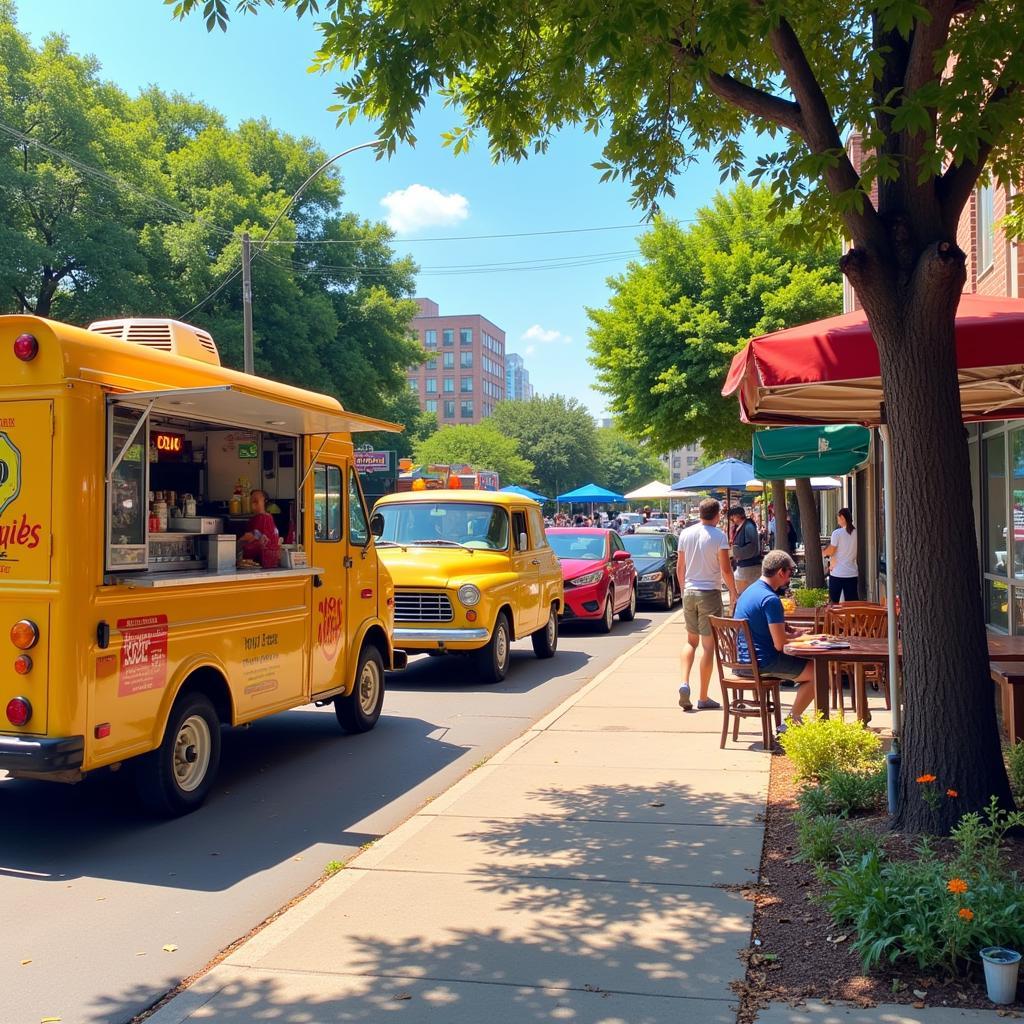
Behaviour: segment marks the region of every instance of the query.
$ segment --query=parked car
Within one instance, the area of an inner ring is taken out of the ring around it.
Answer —
[[[508,674],[511,641],[530,636],[537,658],[553,657],[557,648],[558,620],[563,604],[562,574],[558,560],[548,541],[537,502],[507,493],[463,490],[434,490],[386,495],[376,504],[370,526],[377,539],[375,548],[395,583],[394,646],[407,652],[452,653],[469,655],[482,682],[498,683]]]
[[[615,613],[623,621],[631,621],[635,616],[637,601],[637,572],[631,556],[624,546],[623,539],[615,531],[592,528],[556,528],[547,531],[550,544],[561,563],[564,586],[563,619],[568,620],[578,619],[595,621],[600,632],[607,633],[612,629]]]
[[[670,610],[681,597],[676,576],[677,554],[677,539],[673,534],[639,533],[623,538],[623,544],[632,556],[638,576],[638,599],[642,602],[651,602]]]

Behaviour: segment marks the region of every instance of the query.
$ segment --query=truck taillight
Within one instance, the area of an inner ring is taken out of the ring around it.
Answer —
[[[33,360],[38,353],[39,348],[37,339],[31,334],[25,333],[20,335],[15,339],[13,349],[15,355],[19,360],[27,362]]]
[[[6,707],[6,712],[7,718],[11,725],[18,726],[25,726],[31,718],[32,714],[32,708],[30,703],[27,698],[21,697],[15,697],[10,700]]]
[[[31,657],[25,653],[17,657],[14,662],[14,668],[16,673],[20,675],[26,675],[32,670],[33,664]]]
[[[37,625],[30,620],[24,619],[17,622],[11,627],[10,634],[11,641],[18,649],[26,651],[35,646],[39,638],[39,631]]]

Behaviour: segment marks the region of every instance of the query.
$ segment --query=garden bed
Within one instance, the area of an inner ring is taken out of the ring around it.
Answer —
[[[799,788],[793,763],[781,752],[771,756],[770,777],[759,882],[750,891],[754,906],[752,946],[741,954],[747,963],[746,979],[736,986],[742,1003],[738,1020],[743,1024],[754,1020],[757,1010],[775,1000],[797,1004],[807,998],[848,1001],[863,1007],[884,1003],[995,1009],[987,997],[980,969],[959,980],[942,980],[908,966],[886,965],[865,974],[858,954],[849,946],[853,935],[834,924],[825,908],[813,899],[821,890],[813,865],[792,859],[798,854],[795,818]],[[888,816],[881,812],[857,818],[858,825],[884,839],[888,860],[914,857],[912,841],[889,830]],[[1007,841],[1010,864],[1024,875],[1024,842],[1018,838]],[[1024,1017],[1020,1002],[1002,1010],[1005,1017]],[[950,851],[949,840],[934,842],[939,857]]]

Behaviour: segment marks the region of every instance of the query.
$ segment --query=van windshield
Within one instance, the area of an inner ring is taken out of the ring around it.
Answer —
[[[411,502],[407,504],[383,504],[376,509],[384,519],[384,527],[379,541],[408,545],[458,545],[474,549],[503,550],[507,548],[509,535],[508,514],[503,508],[491,505],[462,502]]]

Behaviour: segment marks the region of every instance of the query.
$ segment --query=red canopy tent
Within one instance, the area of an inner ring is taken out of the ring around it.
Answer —
[[[878,353],[864,312],[860,310],[754,338],[734,358],[721,394],[738,396],[742,420],[757,424],[844,423],[879,424],[882,393]],[[968,294],[961,297],[956,320],[957,357],[963,420],[1024,418],[1024,300]]]
[[[721,394],[737,396],[744,422],[774,425],[849,423],[883,425],[883,399],[878,352],[863,309],[754,338],[734,357]],[[957,362],[963,420],[1024,418],[1024,299],[966,294],[961,297],[956,318]],[[895,645],[894,570],[891,460],[885,451],[885,537],[890,648],[889,655],[890,678],[893,682],[893,733],[898,739],[901,727]],[[883,448],[888,448],[887,428],[882,425]],[[890,789],[890,806],[895,795]]]

